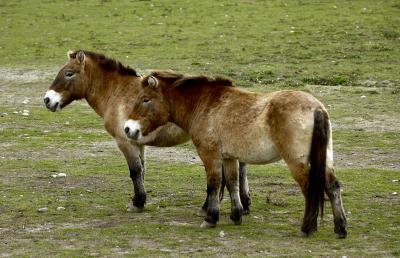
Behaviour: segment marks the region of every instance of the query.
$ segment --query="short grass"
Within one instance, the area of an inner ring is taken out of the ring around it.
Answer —
[[[205,175],[200,164],[172,163],[149,160],[145,182],[148,193],[148,205],[143,213],[132,213],[125,211],[133,190],[124,159],[102,127],[102,122],[84,102],[75,103],[58,114],[51,113],[42,106],[42,96],[53,78],[47,76],[36,82],[19,81],[0,74],[0,256],[36,257],[41,256],[76,257],[99,256],[105,257],[140,256],[282,256],[305,257],[325,256],[336,257],[393,257],[400,256],[399,194],[400,190],[400,131],[399,42],[400,5],[395,1],[198,1],[22,1],[0,2],[0,68],[14,69],[23,76],[25,71],[57,71],[66,60],[66,50],[81,48],[102,52],[138,68],[172,68],[182,72],[216,74],[233,77],[238,84],[256,91],[269,91],[287,88],[301,89],[312,93],[326,105],[332,119],[337,174],[343,185],[343,198],[349,224],[349,237],[344,240],[335,240],[329,203],[318,233],[309,239],[298,236],[304,203],[301,195],[285,165],[249,166],[249,180],[253,201],[251,214],[245,217],[241,226],[229,225],[229,201],[225,199],[221,207],[221,221],[216,229],[202,230],[198,227],[203,219],[195,214],[205,197]],[[193,151],[191,143],[178,147],[182,150]],[[55,173],[67,173],[67,178],[52,178]],[[40,207],[48,207],[48,213],[38,213]],[[29,116],[23,116],[23,110],[29,110]],[[57,210],[62,205],[64,211]]]
[[[83,48],[103,52],[137,68],[167,68],[196,73],[220,74],[233,77],[240,85],[262,84],[297,85],[307,84],[332,85],[354,85],[366,80],[382,81],[386,80],[399,81],[399,76],[400,8],[397,0],[379,1],[316,1],[312,0],[272,1],[173,1],[115,1],[91,0],[82,2],[76,1],[34,1],[21,0],[17,1],[2,1],[0,12],[0,66],[35,67],[51,67],[65,63],[66,50]]]
[[[95,256],[142,255],[146,256],[175,255],[272,256],[395,256],[399,255],[400,225],[398,219],[399,201],[397,196],[391,194],[400,187],[391,180],[398,177],[398,171],[383,169],[340,169],[338,175],[344,183],[343,197],[349,222],[349,237],[345,240],[333,239],[332,218],[329,212],[329,206],[319,231],[314,237],[305,239],[298,236],[303,206],[302,196],[286,168],[281,166],[251,166],[249,176],[253,202],[251,214],[245,217],[241,226],[230,225],[228,199],[222,204],[220,225],[215,229],[203,230],[199,228],[202,218],[195,215],[205,194],[204,184],[205,178],[201,167],[197,165],[149,163],[146,180],[149,202],[144,213],[126,213],[126,206],[131,189],[122,158],[114,157],[99,158],[93,157],[66,162],[62,161],[49,161],[2,162],[2,178],[0,190],[2,220],[0,233],[2,237],[0,247],[3,253],[11,255],[39,256],[43,255],[74,256]],[[62,171],[68,174],[66,178],[52,178],[51,173]],[[48,213],[37,213],[39,207],[48,207]],[[56,211],[59,206],[66,207],[65,211]],[[222,230],[226,236],[219,236]]]

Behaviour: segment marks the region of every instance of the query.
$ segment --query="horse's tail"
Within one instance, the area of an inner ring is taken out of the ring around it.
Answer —
[[[326,165],[327,149],[330,137],[330,127],[328,113],[319,107],[314,113],[314,124],[312,136],[310,155],[310,167],[308,188],[306,194],[306,206],[302,232],[309,233],[317,228],[317,218],[320,211],[321,219],[323,215],[326,171]]]

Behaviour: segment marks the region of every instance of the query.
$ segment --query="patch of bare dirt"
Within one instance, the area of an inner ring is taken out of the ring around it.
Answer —
[[[150,159],[169,163],[172,162],[182,163],[197,164],[201,164],[201,161],[198,155],[195,151],[186,148],[176,147],[171,147],[165,148],[153,147],[149,146],[146,151],[146,155],[148,159]]]
[[[358,131],[381,132],[400,132],[400,118],[395,117],[391,117],[387,115],[376,115],[373,121],[362,119],[364,118],[343,118],[343,123],[333,121],[332,126],[333,130],[337,129],[354,130]]]
[[[45,80],[55,76],[56,71],[54,70],[43,70],[19,69],[0,67],[0,80],[3,81],[7,81],[23,83],[45,81]]]
[[[335,152],[334,155],[335,166],[338,168],[370,168],[393,169],[400,169],[400,163],[399,154],[392,153],[388,153],[380,154],[377,152],[372,152],[368,153],[364,151],[355,151],[353,152]]]

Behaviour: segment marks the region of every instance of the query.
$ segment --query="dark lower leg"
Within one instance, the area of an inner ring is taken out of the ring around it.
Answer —
[[[134,189],[134,195],[132,199],[132,203],[135,208],[139,209],[143,209],[146,202],[146,194],[143,181],[144,176],[143,175],[143,170],[142,163],[140,162],[132,162],[129,166],[130,176],[132,180]]]
[[[208,193],[206,197],[206,198],[203,205],[202,205],[201,209],[205,211],[207,211],[208,205]]]
[[[208,184],[207,187],[207,192],[208,200],[206,201],[208,205],[207,209],[207,213],[205,219],[205,221],[209,223],[210,224],[215,226],[219,219],[219,202],[218,198],[219,186],[214,185],[212,184]]]
[[[317,216],[318,216],[315,210],[308,208],[309,206],[307,203],[307,199],[306,201],[306,207],[303,219],[301,230],[305,236],[309,236],[313,234],[313,233],[317,231]]]
[[[345,215],[345,214],[342,203],[341,196],[340,184],[338,180],[332,175],[328,178],[328,180],[326,188],[326,192],[330,200],[333,214],[334,216],[334,231],[336,235],[340,238],[345,238],[347,235],[347,221]]]
[[[231,200],[232,204],[230,218],[234,223],[234,224],[239,225],[242,223],[242,218],[244,211],[243,212],[243,207],[240,201],[239,195],[236,192],[236,196],[235,198],[235,193],[230,192],[231,198]]]
[[[303,194],[305,197],[305,209],[301,230],[304,235],[305,236],[309,236],[313,234],[313,233],[317,231],[318,208],[318,206],[314,203],[308,198],[307,197],[308,192],[306,186],[307,184],[303,182],[304,183],[299,183],[302,189]]]
[[[235,160],[229,160],[227,159],[223,161],[224,169],[224,176],[226,181],[226,185],[231,197],[231,213],[230,217],[233,222],[238,225],[242,223],[243,208],[240,197],[239,192],[239,171],[238,162]]]
[[[243,207],[244,214],[248,214],[250,213],[250,209],[251,201],[249,190],[247,178],[247,171],[246,164],[242,162],[239,162],[239,191],[241,203]]]

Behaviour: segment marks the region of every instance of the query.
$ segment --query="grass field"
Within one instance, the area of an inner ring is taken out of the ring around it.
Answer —
[[[103,257],[146,256],[207,256],[380,257],[396,257],[400,256],[400,33],[400,4],[396,1],[309,1],[305,0],[281,1],[73,1],[20,1],[0,1],[0,257],[37,257],[41,256],[76,257],[99,256]],[[202,230],[198,227],[203,219],[195,214],[205,198],[205,176],[201,164],[194,160],[194,149],[190,143],[162,150],[150,149],[145,183],[148,194],[148,203],[143,213],[132,213],[125,211],[133,190],[125,161],[103,128],[101,119],[83,102],[75,103],[58,114],[47,111],[42,104],[42,98],[56,73],[66,60],[66,50],[80,48],[101,52],[135,68],[169,68],[188,73],[220,74],[231,77],[241,86],[257,91],[268,91],[290,88],[308,91],[322,101],[329,110],[333,124],[334,149],[338,176],[343,184],[343,199],[349,225],[349,234],[346,240],[334,239],[329,203],[317,234],[309,239],[298,236],[304,203],[300,191],[283,163],[249,167],[249,182],[253,202],[251,214],[245,216],[241,226],[229,225],[229,200],[222,202],[220,223],[216,229]],[[189,158],[168,159],[167,152],[175,156],[186,154]],[[67,177],[53,178],[56,173],[66,173]],[[48,212],[37,212],[47,206]]]

